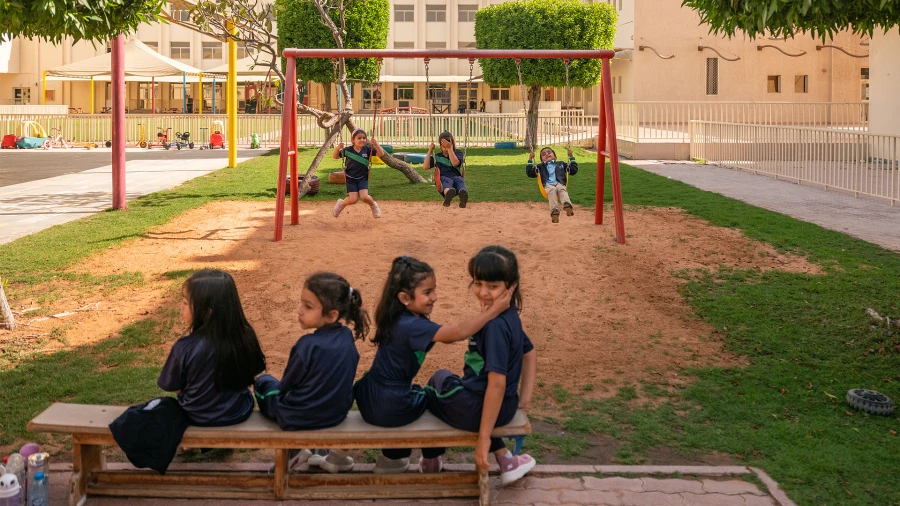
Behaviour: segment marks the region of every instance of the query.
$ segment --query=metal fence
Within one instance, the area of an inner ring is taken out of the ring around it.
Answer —
[[[900,136],[882,135],[848,130],[744,124],[719,122],[691,121],[690,126],[691,158],[721,166],[740,169],[800,183],[809,183],[852,193],[856,196],[867,196],[885,200],[893,206],[900,202]]]
[[[691,121],[705,121],[767,125],[781,125],[844,129],[860,131],[868,131],[868,103],[839,103],[835,102],[809,103],[776,102],[768,103],[733,102],[614,102],[614,108],[616,120],[617,136],[621,139],[633,142],[689,142],[689,125]]]
[[[425,146],[436,139],[439,133],[446,130],[455,134],[458,145],[464,141],[467,121],[470,144],[485,146],[504,141],[522,143],[525,131],[524,114],[442,114],[430,116],[422,114],[381,114],[376,119],[370,114],[357,114],[354,118],[358,126],[372,132],[373,118],[377,124],[376,134],[382,143],[409,146]],[[128,114],[126,118],[126,143],[156,140],[158,133],[167,132],[170,139],[178,132],[189,132],[195,141],[219,127],[214,123],[221,122],[223,129],[227,122],[226,115],[150,115]],[[53,115],[9,114],[0,116],[0,131],[11,134],[22,120],[38,121],[49,133],[51,129],[60,129],[68,140],[103,143],[111,139],[111,115],[88,115],[66,114]],[[541,145],[565,143],[570,140],[574,143],[590,145],[597,131],[598,117],[549,111],[539,115],[536,143]],[[253,133],[258,135],[263,146],[277,146],[281,136],[281,115],[238,115],[238,144],[248,144]],[[326,136],[312,116],[300,115],[298,119],[298,144],[303,145],[320,145]]]

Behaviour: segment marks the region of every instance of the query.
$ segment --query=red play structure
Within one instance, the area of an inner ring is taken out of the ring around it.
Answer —
[[[283,54],[287,61],[286,83],[276,200],[276,213],[274,237],[275,242],[282,240],[287,173],[290,166],[291,225],[299,225],[297,134],[297,113],[296,58],[378,58],[380,63],[383,58],[460,59],[472,60],[481,58],[538,59],[602,59],[597,168],[595,217],[595,224],[602,224],[605,165],[606,158],[610,158],[610,170],[613,196],[616,239],[621,244],[625,244],[625,236],[610,70],[610,59],[614,57],[613,50],[439,50],[311,49],[284,49]]]

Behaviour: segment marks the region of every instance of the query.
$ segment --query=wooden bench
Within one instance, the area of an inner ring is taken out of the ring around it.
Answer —
[[[312,431],[282,431],[275,423],[256,412],[244,423],[228,427],[189,427],[181,440],[184,446],[196,448],[274,449],[275,470],[273,474],[258,472],[202,472],[170,471],[164,477],[153,471],[135,470],[119,471],[107,470],[101,445],[116,445],[108,426],[127,407],[55,403],[28,423],[27,429],[32,432],[73,434],[73,470],[68,497],[68,506],[79,506],[85,502],[87,494],[127,497],[155,497],[233,499],[345,499],[479,497],[482,506],[490,505],[490,485],[486,472],[444,472],[436,474],[409,473],[389,475],[367,473],[323,474],[288,474],[289,448],[363,449],[475,446],[478,434],[454,429],[428,413],[412,424],[399,428],[380,428],[365,423],[358,412],[352,410],[345,421],[335,428]],[[525,413],[520,410],[509,425],[495,429],[493,435],[498,438],[531,434],[531,426]]]

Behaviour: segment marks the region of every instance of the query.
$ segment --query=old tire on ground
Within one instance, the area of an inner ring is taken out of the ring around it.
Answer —
[[[423,164],[425,159],[426,154],[414,153],[410,153],[405,155],[404,159],[407,163],[414,164]]]
[[[393,146],[391,145],[381,145],[382,148],[385,152],[393,154]]]
[[[329,174],[328,182],[332,184],[346,184],[346,176],[344,171],[337,171]]]
[[[516,148],[517,144],[516,142],[498,142],[494,144],[494,148],[497,149],[512,149]]]
[[[894,405],[892,400],[884,395],[874,391],[863,389],[852,389],[847,392],[847,402],[850,407],[872,414],[882,416],[889,416],[893,414],[894,410]]]

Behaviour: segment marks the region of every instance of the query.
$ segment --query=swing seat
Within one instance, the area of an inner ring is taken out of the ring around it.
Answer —
[[[540,192],[546,201],[550,199],[543,185],[541,179],[539,172],[536,180],[539,187]],[[568,190],[569,175],[568,170],[566,173],[566,179],[565,186]]]
[[[516,142],[498,142],[494,144],[494,148],[497,149],[514,149],[518,146]]]

